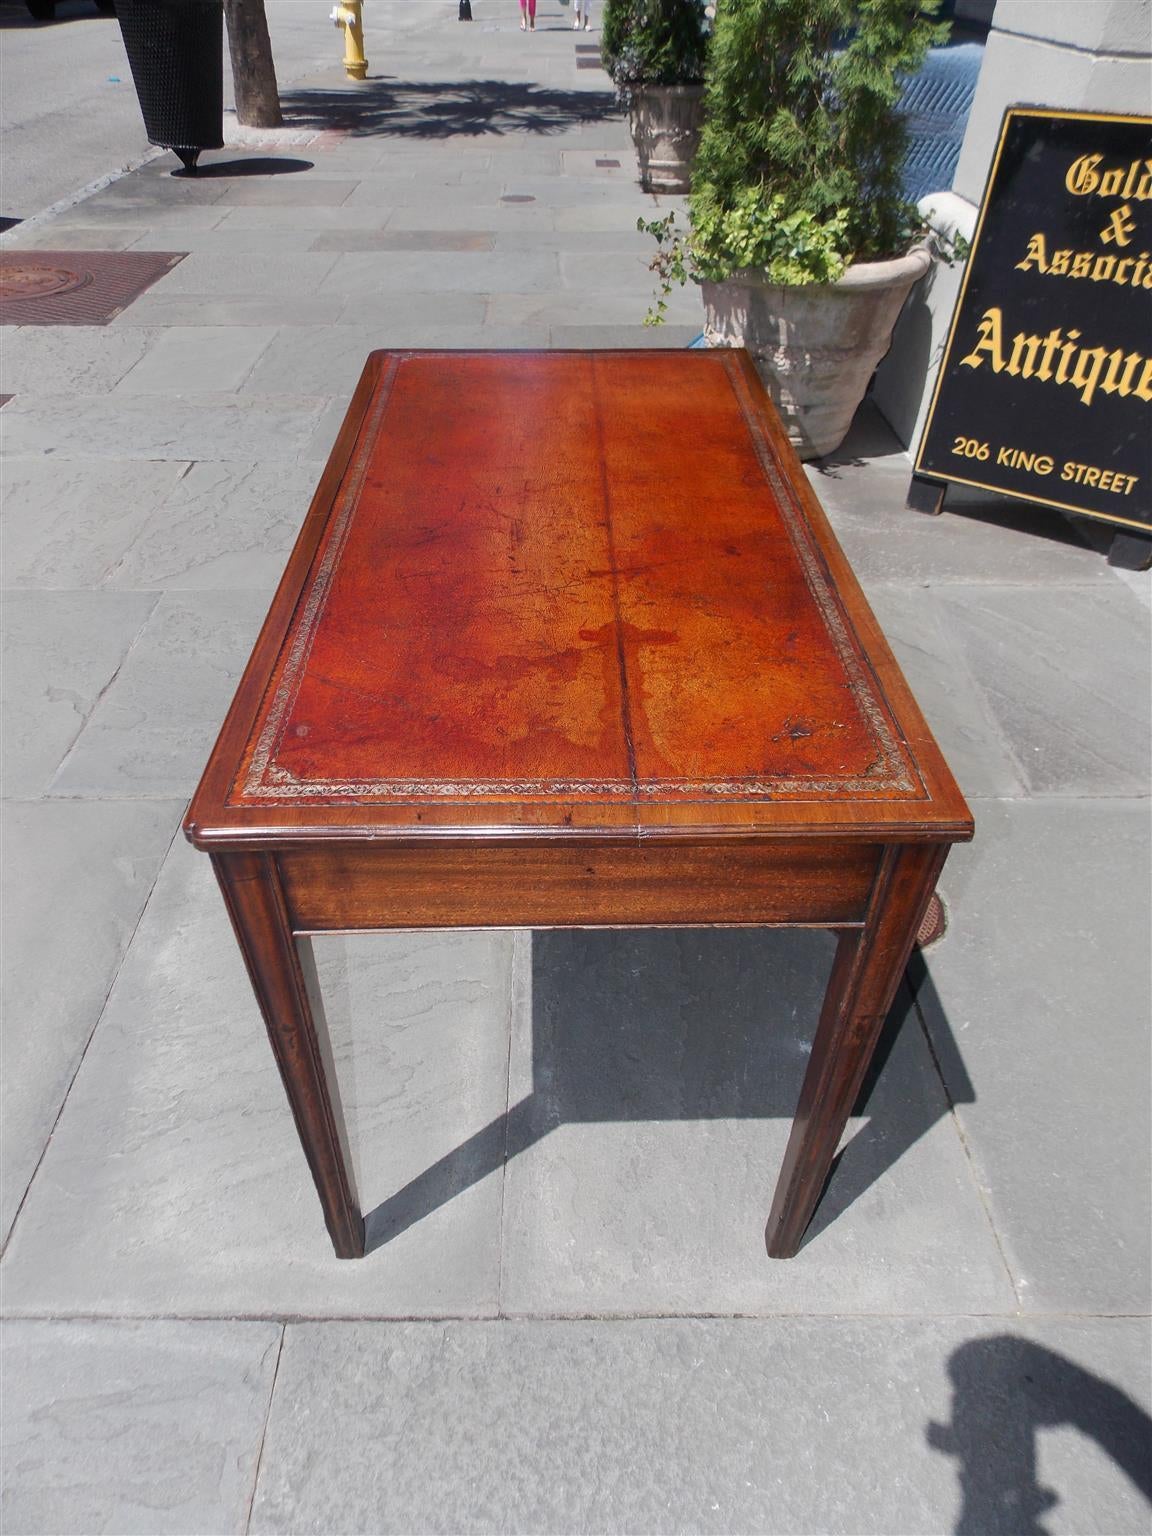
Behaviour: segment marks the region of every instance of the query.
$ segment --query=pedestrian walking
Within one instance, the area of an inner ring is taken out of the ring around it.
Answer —
[[[520,9],[521,13],[520,30],[535,30],[536,0],[520,0]]]
[[[588,31],[590,27],[590,12],[591,0],[575,0],[573,30],[581,30]]]

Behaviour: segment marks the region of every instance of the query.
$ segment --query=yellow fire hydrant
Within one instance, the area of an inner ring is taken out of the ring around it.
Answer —
[[[362,14],[362,0],[343,0],[329,13],[334,25],[345,28],[344,68],[348,77],[355,80],[366,80],[368,62],[364,54]]]

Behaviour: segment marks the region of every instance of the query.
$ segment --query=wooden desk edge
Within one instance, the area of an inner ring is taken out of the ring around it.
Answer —
[[[313,559],[361,431],[386,353],[376,350],[369,355],[284,570],[183,822],[186,837],[199,847],[194,829],[198,823],[215,821],[214,809],[224,810],[236,768],[259,709]]]
[[[182,826],[186,839],[198,849],[212,853],[265,852],[315,846],[411,846],[427,843],[522,845],[526,843],[591,846],[645,844],[693,846],[701,844],[758,842],[767,845],[796,840],[903,845],[938,843],[949,845],[971,841],[975,830],[973,817],[916,826],[909,823],[859,822],[847,825],[765,827],[700,824],[689,831],[682,828],[639,827],[570,828],[489,824],[475,826],[447,824],[439,827],[358,825],[354,828],[329,825],[268,826],[204,824],[195,821],[191,805]]]
[[[435,839],[486,840],[588,839],[593,841],[754,839],[771,840],[796,836],[801,830],[794,821],[776,828],[756,820],[757,811],[769,811],[768,820],[782,820],[789,807],[799,811],[804,801],[726,802],[731,820],[663,826],[638,817],[602,827],[590,821],[568,828],[550,823],[496,823],[482,819],[419,825],[411,821],[366,823],[371,807],[345,807],[350,822],[343,826],[337,816],[309,825],[307,807],[298,808],[289,822],[252,807],[229,807],[227,800],[236,766],[245,747],[314,556],[360,434],[382,368],[392,355],[438,355],[452,349],[397,348],[370,352],[294,546],[183,823],[184,836],[196,847],[208,851],[265,851],[291,844]],[[802,827],[805,837],[904,843],[968,841],[974,834],[974,820],[777,416],[750,355],[734,348],[752,393],[764,406],[762,417],[785,476],[815,534],[817,547],[859,639],[876,683],[917,762],[929,799],[879,803],[893,813],[869,819],[857,801],[854,822],[819,819]],[[641,802],[644,809],[655,810],[659,802]],[[636,349],[609,349],[629,355]],[[582,817],[594,809],[582,804]]]
[[[838,539],[777,414],[749,352],[736,349],[750,389],[765,406],[764,418],[775,452],[787,472],[786,479],[798,499],[803,515],[817,536],[818,549],[863,648],[878,689],[901,728],[934,804],[957,823],[973,821],[966,801],[896,659],[858,579]]]

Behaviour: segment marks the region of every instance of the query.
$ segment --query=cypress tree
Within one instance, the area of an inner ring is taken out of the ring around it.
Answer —
[[[632,85],[669,85],[696,84],[704,78],[708,36],[703,0],[605,0],[601,37],[601,59],[606,70],[622,94]]]
[[[903,253],[917,224],[915,210],[903,197],[901,182],[906,132],[897,105],[904,78],[919,69],[929,47],[945,40],[948,28],[934,20],[940,0],[718,0],[706,85],[706,120],[692,181],[691,211],[698,249],[700,231],[721,229],[727,216],[754,201],[826,224],[834,220],[846,259],[877,260]],[[716,247],[705,255],[722,258]]]

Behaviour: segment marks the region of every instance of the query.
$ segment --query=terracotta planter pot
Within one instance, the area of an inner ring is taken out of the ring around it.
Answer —
[[[629,121],[639,163],[641,186],[648,192],[682,193],[687,191],[703,120],[703,85],[656,86],[646,85],[630,87]]]
[[[931,255],[921,247],[893,261],[852,265],[835,285],[780,286],[764,283],[748,272],[719,283],[702,283],[707,344],[747,347],[802,460],[822,457],[842,443],[875,369],[888,349],[895,322],[912,286],[930,269]]]

